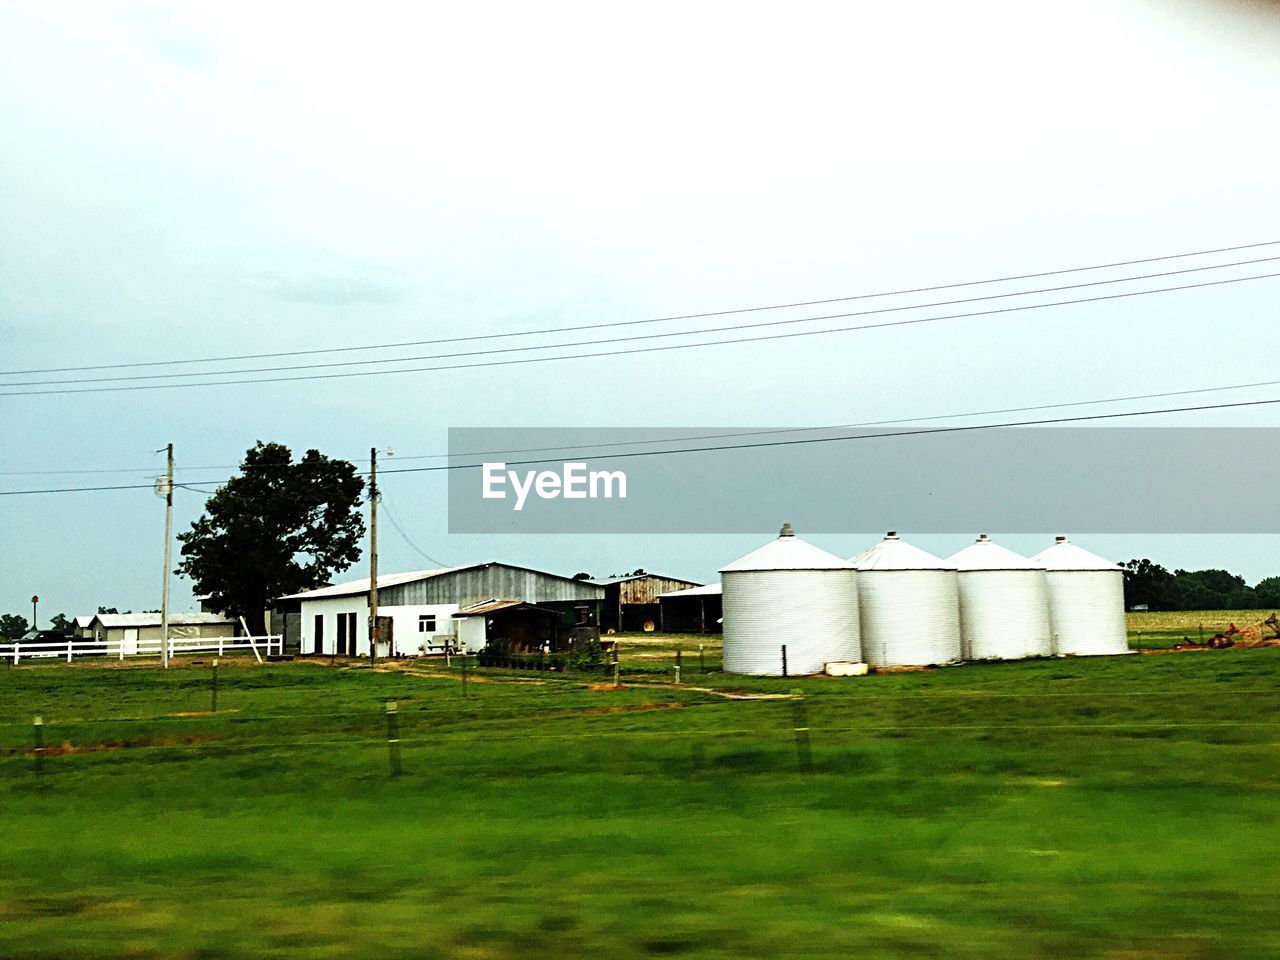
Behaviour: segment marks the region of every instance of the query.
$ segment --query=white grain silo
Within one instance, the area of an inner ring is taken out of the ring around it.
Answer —
[[[947,562],[957,568],[962,654],[964,660],[1009,659],[1050,655],[1054,652],[1050,627],[1046,572],[1034,562],[995,543],[982,533],[977,541],[950,557]]]
[[[1120,567],[1069,542],[1066,537],[1058,536],[1054,545],[1032,559],[1046,571],[1054,653],[1076,655],[1114,655],[1128,652],[1123,586],[1123,573]]]
[[[787,674],[798,675],[821,673],[828,662],[860,661],[859,618],[855,573],[847,562],[796,537],[789,523],[784,525],[779,537],[759,549],[721,569],[724,666],[725,672],[760,675],[782,675],[784,644],[786,648]]]
[[[856,568],[863,656],[868,663],[876,667],[942,664],[958,661],[961,657],[957,578],[956,567],[899,539],[895,532],[890,532],[884,540],[849,561]]]

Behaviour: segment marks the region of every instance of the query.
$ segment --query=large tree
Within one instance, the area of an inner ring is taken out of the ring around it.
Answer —
[[[20,637],[28,630],[28,622],[24,616],[16,614],[2,614],[0,618],[0,638],[11,639]]]
[[[366,528],[360,510],[364,482],[350,462],[327,458],[312,448],[296,464],[284,444],[258,442],[246,455],[239,472],[207,500],[204,515],[192,524],[191,530],[179,536],[183,560],[177,572],[193,579],[197,592],[207,594],[214,608],[232,616],[243,616],[254,634],[265,633],[263,609],[279,597],[328,583],[333,574],[349,567],[361,557],[360,543]]]
[[[1138,605],[1147,605],[1152,611],[1175,609],[1173,593],[1174,576],[1164,567],[1147,559],[1133,559],[1123,564],[1125,605],[1128,609]]]
[[[1260,581],[1254,588],[1256,597],[1261,607],[1280,609],[1280,577],[1269,577]]]

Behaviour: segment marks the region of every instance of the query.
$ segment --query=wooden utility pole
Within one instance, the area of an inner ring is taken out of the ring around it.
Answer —
[[[378,493],[376,478],[376,462],[377,452],[376,447],[371,449],[370,489],[369,493],[370,511],[370,581],[369,600],[370,616],[369,625],[370,657],[371,665],[376,664],[377,648],[380,632],[378,620],[378,585],[377,508]]]
[[[163,555],[164,563],[164,571],[162,591],[161,626],[162,664],[166,670],[169,665],[169,597],[172,527],[174,457],[173,444],[168,443],[167,448],[167,465],[163,491],[166,499],[165,536]]]

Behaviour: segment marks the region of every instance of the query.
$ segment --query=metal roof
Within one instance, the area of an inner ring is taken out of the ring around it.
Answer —
[[[849,563],[858,570],[956,570],[956,565],[935,556],[900,539],[895,531],[890,531],[884,539],[851,559]]]
[[[592,581],[576,581],[570,577],[496,561],[392,574],[378,574],[378,590],[403,584],[426,580],[448,574],[496,566],[501,566],[575,583],[587,583],[594,587],[600,585]],[[356,595],[369,592],[370,578],[360,579],[283,596],[281,600],[289,599],[312,600]]]
[[[974,543],[947,558],[946,563],[961,571],[998,570],[1033,570],[1044,569],[1031,560],[990,540],[986,534],[981,534]]]
[[[284,596],[278,599],[302,599],[311,600],[346,596],[369,592],[371,578],[360,579],[318,588]],[[400,573],[379,574],[377,587],[381,589],[395,585],[427,579],[447,573],[469,568],[467,567],[448,567]]]
[[[76,616],[74,621],[77,627],[81,628],[85,628],[89,626],[95,618],[96,615],[79,615],[81,616]]]
[[[160,626],[162,622],[161,614],[157,612],[142,613],[112,614],[98,614],[90,618],[90,623],[95,619],[106,628]],[[181,625],[220,625],[225,624],[234,625],[236,621],[227,618],[219,614],[200,612],[172,612],[168,618],[170,626]]]
[[[720,573],[733,572],[781,570],[827,570],[850,569],[848,562],[797,537],[790,524],[785,524],[777,538],[749,554],[721,568]]]
[[[464,607],[453,614],[453,619],[459,619],[476,616],[482,616],[503,610],[517,608],[529,609],[559,615],[561,611],[539,606],[520,599],[492,599]]]
[[[708,596],[714,595],[718,596],[722,594],[722,585],[719,582],[680,591],[674,591],[656,595],[660,598],[687,597]]]
[[[696,585],[701,585],[697,582],[686,578],[669,576],[651,572],[640,573],[609,578],[591,579],[586,582],[601,586],[605,586],[613,584],[648,578],[652,578]]]
[[[1122,567],[1072,543],[1064,536],[1057,536],[1055,540],[1055,544],[1033,557],[1032,562],[1046,570],[1063,571],[1119,571]]]

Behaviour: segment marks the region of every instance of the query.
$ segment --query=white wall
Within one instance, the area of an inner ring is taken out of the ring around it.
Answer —
[[[388,607],[379,607],[380,615],[390,616],[393,620],[393,636],[397,654],[408,656],[423,655],[422,645],[442,644],[445,637],[456,637],[458,622],[452,618],[459,608],[459,604],[437,604],[433,605],[412,605]],[[434,615],[436,620],[434,632],[419,632],[419,617],[423,615]]]
[[[301,649],[302,654],[333,654],[336,650],[339,614],[356,613],[357,655],[366,657],[369,653],[368,630],[369,609],[366,594],[301,601]],[[392,618],[395,652],[400,655],[416,656],[421,654],[420,646],[427,643],[440,644],[445,636],[456,636],[457,628],[452,616],[458,609],[458,604],[435,604],[437,605],[379,606],[379,615]],[[419,615],[434,615],[436,620],[434,633],[419,632]],[[315,647],[315,619],[317,615],[324,617],[322,650]]]
[[[486,644],[486,617],[474,616],[458,619],[458,637],[463,649],[468,653],[476,653],[483,649]]]
[[[368,652],[367,629],[369,611],[366,594],[352,596],[306,600],[301,602],[301,620],[302,634],[300,649],[301,654],[331,654],[336,652],[337,632],[337,618],[339,614],[356,613],[357,649],[365,656]],[[317,650],[315,643],[315,619],[318,614],[324,617],[323,646]]]

